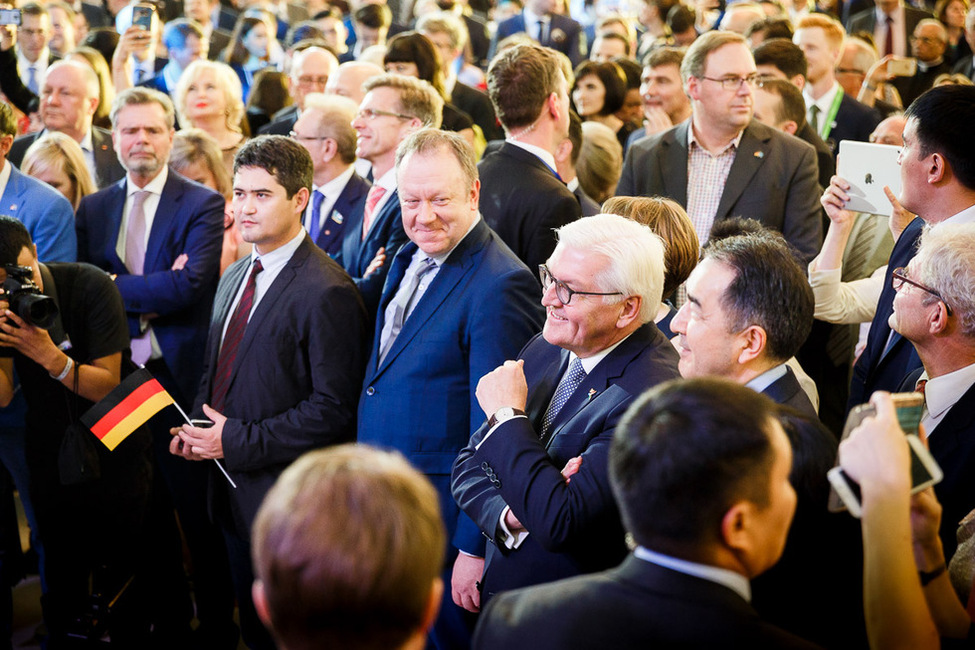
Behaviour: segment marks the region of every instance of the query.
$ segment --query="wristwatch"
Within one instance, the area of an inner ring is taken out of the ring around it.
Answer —
[[[516,416],[526,416],[526,414],[523,410],[511,407],[502,407],[495,412],[489,419],[488,423],[489,429]]]

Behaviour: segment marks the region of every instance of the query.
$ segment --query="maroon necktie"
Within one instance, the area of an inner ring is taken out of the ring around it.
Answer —
[[[890,15],[886,15],[886,26],[885,47],[885,51],[881,55],[892,54],[894,49],[893,40],[893,19]]]
[[[258,258],[254,263],[244,291],[228,325],[218,357],[210,404],[215,410],[222,413],[236,355],[244,334],[253,303],[256,285],[256,277],[263,269],[261,262]]]

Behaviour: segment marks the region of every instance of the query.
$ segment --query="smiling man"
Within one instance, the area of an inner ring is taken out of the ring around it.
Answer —
[[[811,146],[753,120],[753,89],[757,82],[756,65],[743,37],[730,32],[710,32],[698,38],[688,50],[681,65],[681,75],[692,106],[692,118],[660,134],[643,139],[628,149],[616,194],[623,196],[665,196],[678,202],[686,209],[702,244],[707,242],[713,222],[744,214],[779,232],[808,259],[818,252],[822,237],[815,150]]]
[[[457,605],[476,612],[480,601],[476,586],[483,564],[484,542],[475,525],[460,512],[450,493],[450,473],[453,460],[486,417],[475,402],[477,379],[513,356],[541,327],[538,284],[533,275],[487,225],[478,212],[480,189],[473,149],[457,135],[427,128],[406,138],[396,153],[396,172],[403,227],[409,239],[391,263],[381,302],[358,413],[358,442],[399,450],[432,481],[440,496],[450,546],[446,557],[445,580],[451,584],[433,634],[438,648],[460,647],[448,640],[470,635],[470,621],[465,622]]]
[[[207,369],[194,408],[194,416],[214,421],[212,428],[184,427],[174,430],[169,452],[190,460],[221,459],[237,488],[232,488],[211,462],[204,465],[211,474],[209,489],[210,510],[223,533],[236,589],[244,641],[251,649],[275,647],[252,607],[251,588],[254,579],[250,558],[250,530],[264,496],[284,469],[305,451],[354,440],[356,398],[367,347],[366,317],[360,296],[346,273],[317,246],[302,228],[301,219],[309,198],[313,167],[309,153],[295,140],[281,136],[261,136],[247,143],[236,156],[233,207],[241,238],[254,245],[252,255],[233,264],[220,279],[207,346]]]
[[[540,271],[547,316],[543,331],[518,354],[479,380],[477,401],[488,422],[479,428],[454,463],[451,485],[457,503],[489,539],[487,562],[481,582],[485,602],[501,591],[616,567],[626,554],[624,532],[610,488],[608,473],[609,444],[626,409],[645,389],[678,376],[676,352],[652,321],[662,294],[664,267],[662,241],[647,227],[615,215],[598,215],[578,220],[557,230],[558,246]]]

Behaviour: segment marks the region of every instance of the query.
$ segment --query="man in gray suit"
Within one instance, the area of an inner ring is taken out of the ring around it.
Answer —
[[[681,66],[682,80],[692,105],[692,118],[663,133],[645,138],[629,147],[616,194],[623,196],[668,196],[685,207],[702,244],[707,242],[713,222],[741,215],[756,219],[779,232],[809,260],[820,248],[822,229],[818,201],[818,169],[814,147],[753,120],[753,91],[757,78],[755,62],[743,36],[728,32],[712,32],[699,37],[689,49]]]

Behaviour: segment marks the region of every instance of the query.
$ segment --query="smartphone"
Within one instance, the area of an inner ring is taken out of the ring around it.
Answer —
[[[11,25],[20,26],[22,21],[21,18],[21,10],[17,9],[0,9],[0,25]]]
[[[941,481],[943,477],[943,472],[917,435],[924,405],[924,398],[921,393],[893,393],[892,398],[900,426],[907,436],[911,452],[912,472],[912,494],[922,490]],[[826,474],[832,486],[829,498],[829,510],[833,512],[847,510],[854,516],[859,518],[861,513],[859,486],[839,467],[835,467]],[[862,404],[852,410],[845,424],[842,438],[845,439],[865,418],[876,414],[875,408],[869,404]]]
[[[909,57],[895,57],[887,63],[887,71],[890,75],[902,77],[907,77],[914,76],[917,71],[917,60]]]
[[[144,4],[138,4],[133,7],[132,24],[140,27],[146,30],[151,30],[152,24],[152,20],[155,9],[154,5]]]
[[[190,422],[191,426],[199,428],[212,428],[214,425],[214,421],[207,419],[191,419]]]

